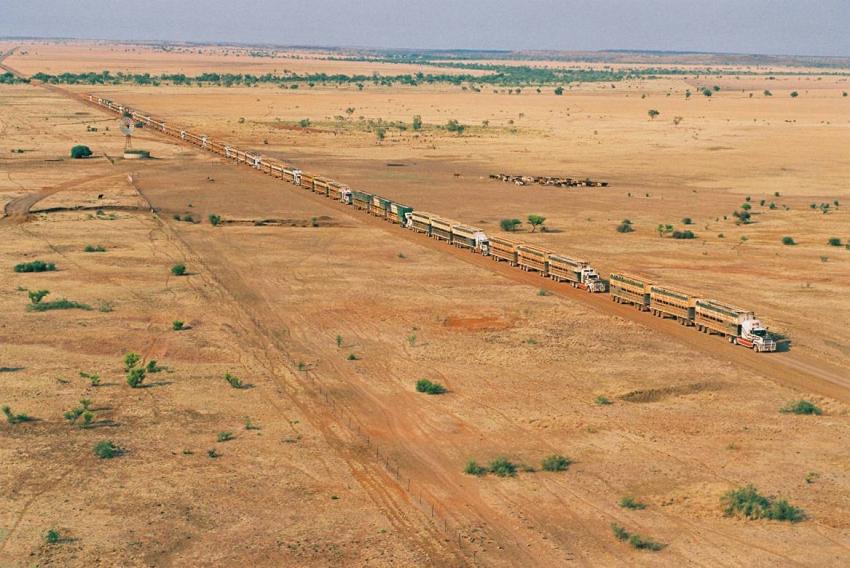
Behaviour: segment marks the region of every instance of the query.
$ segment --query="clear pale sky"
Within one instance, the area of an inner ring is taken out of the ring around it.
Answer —
[[[355,47],[586,50],[625,49],[850,56],[850,0],[424,0],[250,0],[243,2],[232,0],[181,1],[161,0],[0,0],[0,36],[64,37],[133,40],[160,40]]]

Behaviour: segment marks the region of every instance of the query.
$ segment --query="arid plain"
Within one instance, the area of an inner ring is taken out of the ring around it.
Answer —
[[[234,144],[498,234],[500,219],[543,214],[547,232],[520,229],[516,238],[591,260],[604,275],[620,269],[753,309],[791,345],[782,352],[762,356],[452,248],[139,128],[132,145],[152,151],[153,161],[124,162],[117,118],[37,85],[0,85],[0,168],[2,304],[0,402],[37,420],[0,426],[0,565],[267,565],[703,565],[707,566],[842,565],[850,560],[848,456],[850,385],[850,250],[826,244],[829,238],[850,239],[849,84],[842,73],[754,75],[733,70],[720,76],[689,75],[578,84],[557,96],[550,87],[464,89],[457,85],[248,87],[75,85],[69,91],[107,97]],[[428,73],[423,65],[329,59],[325,53],[295,52],[276,58],[252,57],[219,47],[166,52],[142,45],[20,43],[4,63],[26,75],[41,71],[226,72]],[[748,484],[801,508],[808,518],[794,524],[724,516],[723,494]],[[521,187],[487,178],[495,172],[605,179],[607,188]],[[122,357],[133,350],[165,367],[138,390],[125,384]],[[40,289],[93,307],[91,311],[26,312],[27,291]],[[464,474],[468,459],[485,464],[499,456],[527,466],[509,478]],[[611,534],[612,523],[666,546],[658,552],[634,549]],[[82,399],[92,400],[94,426],[70,425],[62,416]],[[802,398],[824,409],[821,417],[779,413],[779,407]],[[686,216],[698,238],[678,241],[655,232],[660,223],[683,229]],[[13,265],[37,259],[57,263],[56,272],[14,274]],[[107,438],[126,450],[113,460],[97,459],[91,446]],[[540,460],[555,453],[573,460],[566,472],[541,471]],[[420,377],[442,382],[449,392],[429,397],[413,389]],[[87,144],[95,154],[86,160],[67,159],[72,144]],[[367,123],[407,123],[405,131],[389,125],[381,142]],[[743,203],[750,203],[753,223],[735,224]],[[252,388],[232,389],[223,374],[235,374]],[[640,511],[618,505],[627,495],[647,505]],[[467,126],[460,135],[442,128],[451,119]],[[101,385],[93,388],[79,372],[100,374]],[[168,270],[181,261],[189,273],[176,278]],[[43,540],[50,528],[64,537],[54,545]],[[636,228],[629,234],[615,231],[625,218]],[[422,116],[422,130],[409,128],[414,114]],[[224,218],[221,227],[206,222],[210,213]],[[173,331],[174,319],[184,320],[189,329]]]

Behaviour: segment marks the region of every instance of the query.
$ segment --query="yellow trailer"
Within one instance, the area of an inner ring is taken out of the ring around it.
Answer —
[[[629,303],[633,305],[638,309],[642,311],[648,311],[650,308],[650,290],[653,282],[643,277],[624,273],[612,273],[610,276],[609,287],[612,301],[619,303]]]
[[[431,219],[433,215],[427,212],[419,210],[413,210],[411,214],[411,221],[409,228],[416,232],[423,233],[429,236],[431,235]]]
[[[314,177],[313,191],[316,193],[327,196],[329,191],[329,186],[330,180],[322,177]]]
[[[518,242],[501,236],[492,236],[490,239],[490,256],[496,261],[507,261],[512,266],[517,266],[518,262],[517,253]]]
[[[451,228],[457,222],[434,216],[430,218],[431,224],[431,236],[439,240],[443,240],[451,242],[452,237]]]
[[[675,289],[654,285],[650,285],[650,310],[653,315],[664,318],[671,317],[677,320],[680,324],[690,326],[694,325],[695,309],[697,298],[688,293]]]
[[[543,276],[548,276],[548,260],[553,251],[530,245],[522,244],[517,246],[517,262],[521,269],[525,271],[537,271]]]

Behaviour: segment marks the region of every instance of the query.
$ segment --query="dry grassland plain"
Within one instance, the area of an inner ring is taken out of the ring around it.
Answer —
[[[75,86],[262,154],[496,233],[503,218],[545,215],[547,232],[521,229],[515,237],[593,261],[602,273],[623,270],[753,309],[770,327],[792,339],[789,352],[761,356],[577,293],[540,293],[545,281],[460,252],[141,128],[132,145],[152,151],[153,161],[124,162],[117,118],[36,85],[0,85],[0,271],[0,403],[37,420],[0,426],[0,565],[255,565],[708,566],[843,565],[850,561],[850,482],[848,470],[850,331],[850,250],[826,244],[831,237],[850,240],[850,103],[847,77],[834,74],[791,76],[670,77],[574,85],[558,97],[550,86],[513,93],[489,85],[477,92],[452,85],[336,87]],[[18,71],[265,72],[414,73],[427,66],[322,59],[327,54],[296,52],[278,60],[237,55],[217,46],[165,54],[145,46],[32,43],[4,60]],[[723,494],[748,483],[805,511],[807,519],[797,523],[727,517]],[[520,187],[487,178],[497,172],[603,179],[608,188]],[[163,367],[136,390],[127,386],[122,358],[131,351]],[[91,310],[26,311],[32,289],[89,305]],[[465,475],[468,459],[484,465],[500,456],[520,465],[515,477]],[[664,545],[661,551],[638,550],[614,537],[612,523]],[[820,417],[779,413],[780,406],[802,398],[824,410]],[[82,399],[91,399],[92,427],[62,418]],[[56,272],[14,273],[13,265],[38,259],[57,264]],[[655,232],[660,223],[693,230],[698,238],[681,242]],[[126,450],[113,460],[95,457],[93,445],[107,439]],[[449,392],[429,397],[413,388],[421,377],[442,383]],[[543,471],[540,461],[557,453],[573,461],[564,472]],[[406,122],[407,130],[388,127],[383,142],[366,125],[377,120]],[[66,158],[72,144],[87,144],[95,155],[83,161]],[[734,223],[743,203],[751,204],[753,224]],[[793,378],[802,368],[821,380],[817,387]],[[468,126],[460,136],[442,128],[452,118]],[[239,376],[250,388],[230,388],[224,373]],[[647,505],[638,511],[619,506],[625,496]],[[80,373],[99,373],[102,384],[93,387]],[[615,231],[625,218],[636,228],[631,234]],[[45,542],[49,529],[59,531],[59,543]],[[419,132],[409,126],[415,114],[425,123]],[[176,263],[186,264],[188,275],[170,273]],[[225,219],[217,228],[206,221],[212,213]]]

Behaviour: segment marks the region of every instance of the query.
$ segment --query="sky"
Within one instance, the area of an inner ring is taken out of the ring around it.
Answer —
[[[138,2],[107,0],[0,0],[0,36],[251,43],[258,44],[425,49],[592,50],[619,49],[798,55],[850,56],[850,0],[353,0],[204,0],[142,0]]]

